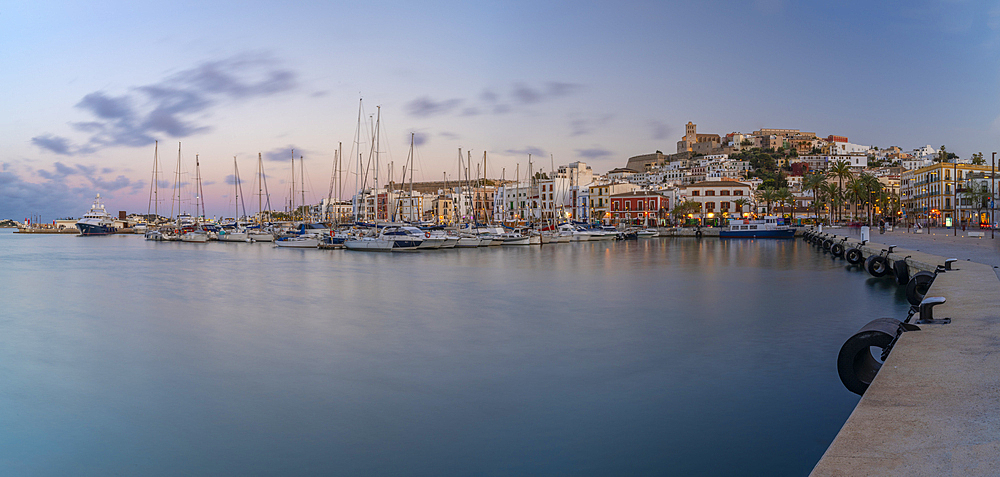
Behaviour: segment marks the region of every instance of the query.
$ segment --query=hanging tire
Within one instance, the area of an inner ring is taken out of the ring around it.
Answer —
[[[862,252],[856,248],[851,248],[845,252],[845,257],[848,262],[853,265],[858,265],[862,263],[864,259]]]
[[[889,267],[888,260],[884,257],[877,255],[873,255],[868,257],[865,264],[865,268],[868,272],[870,274],[875,277],[882,277],[889,273]]]
[[[826,251],[830,251],[834,242],[830,239],[825,239],[822,244],[822,248]]]
[[[935,277],[933,273],[925,271],[921,271],[913,275],[906,284],[906,296],[909,304],[916,306],[919,305],[928,291]]]
[[[902,286],[906,285],[909,281],[908,265],[906,264],[905,260],[896,260],[893,264],[893,270],[895,278],[897,285]]]
[[[856,394],[863,395],[877,374],[882,365],[872,354],[871,347],[876,347],[884,350],[892,343],[900,329],[900,321],[890,318],[879,318],[868,323],[844,343],[838,355],[838,373],[845,387]]]
[[[831,254],[837,257],[842,257],[845,251],[844,245],[840,243],[836,243],[832,245],[830,250]]]

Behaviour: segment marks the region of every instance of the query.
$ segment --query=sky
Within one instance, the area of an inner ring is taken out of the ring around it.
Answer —
[[[672,154],[688,120],[697,124],[699,133],[751,132],[760,128],[790,128],[849,137],[851,143],[909,149],[943,145],[963,157],[1000,150],[1000,2],[938,1],[829,2],[780,0],[652,2],[356,2],[64,2],[8,2],[0,11],[0,112],[0,219],[80,217],[98,192],[111,212],[194,212],[192,186],[199,168],[207,216],[235,215],[234,156],[248,212],[255,213],[259,153],[274,209],[281,209],[291,191],[291,158],[303,161],[307,203],[326,198],[334,181],[345,198],[355,192],[358,163],[368,161],[373,121],[379,116],[380,181],[400,179],[414,138],[413,180],[457,179],[459,148],[477,164],[486,152],[488,178],[524,176],[530,153],[534,172],[581,160],[600,173],[624,165],[630,156],[661,151]],[[159,162],[159,203],[150,204],[155,155]],[[334,150],[343,148],[343,172],[334,180]],[[179,205],[169,200],[178,177],[184,189]]]

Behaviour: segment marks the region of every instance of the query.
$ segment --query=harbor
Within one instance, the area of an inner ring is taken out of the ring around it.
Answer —
[[[188,471],[377,474],[449,474],[506,475],[526,471],[538,475],[674,472],[681,474],[808,474],[859,401],[837,378],[836,350],[871,315],[904,316],[908,306],[888,287],[815,251],[802,240],[728,240],[688,237],[576,242],[555,245],[482,247],[433,252],[388,254],[284,249],[267,244],[154,242],[137,235],[82,237],[21,235],[0,232],[0,257],[9,267],[0,291],[10,319],[0,323],[0,334],[12,337],[2,354],[6,376],[19,392],[0,394],[0,416],[18,438],[2,442],[0,460],[59,444],[88,451],[70,460],[23,458],[21,468],[54,473],[87,467],[97,474],[127,460],[133,473],[168,476]],[[34,300],[28,291],[55,283],[61,292],[50,301]],[[38,428],[43,415],[53,424]],[[294,433],[275,432],[290,425]]]

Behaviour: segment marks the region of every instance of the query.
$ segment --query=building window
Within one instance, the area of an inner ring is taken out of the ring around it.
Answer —
[[[705,195],[708,196],[715,196],[715,191],[713,190],[707,190]]]
[[[693,190],[692,192],[692,196],[698,196],[700,195],[700,191],[698,190]]]
[[[733,190],[733,195],[737,196],[741,196],[743,195],[743,191],[741,190],[735,190],[734,192]]]
[[[721,192],[720,190],[720,195],[723,196],[728,196],[730,195],[730,191],[728,190],[722,190]]]
[[[706,202],[705,204],[705,208],[707,212],[713,212],[715,208],[715,203],[713,202]]]

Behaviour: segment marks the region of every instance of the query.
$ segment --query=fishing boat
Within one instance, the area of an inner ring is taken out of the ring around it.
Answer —
[[[111,215],[107,213],[98,193],[96,198],[89,211],[84,217],[77,222],[76,226],[79,231],[81,236],[93,236],[115,234],[117,231]]]
[[[637,238],[651,238],[659,236],[659,232],[654,229],[644,229],[636,231]]]
[[[794,229],[782,224],[781,219],[775,216],[766,216],[761,220],[739,219],[730,219],[729,229],[720,231],[719,238],[761,238],[790,239],[794,238]]]

